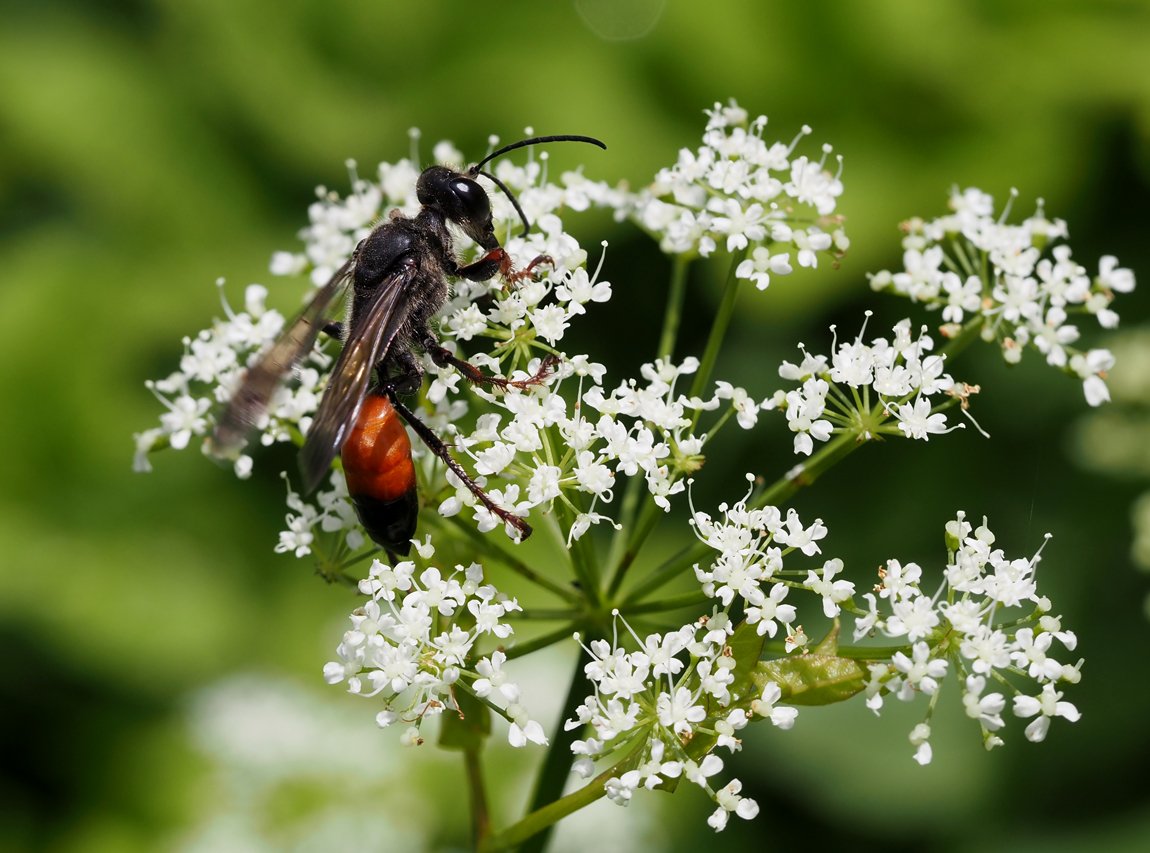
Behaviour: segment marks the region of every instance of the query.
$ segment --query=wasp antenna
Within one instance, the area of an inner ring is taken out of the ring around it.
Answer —
[[[494,159],[519,148],[539,144],[555,142],[581,142],[591,144],[606,150],[606,144],[593,137],[578,135],[552,135],[528,138],[502,147],[493,152],[468,170],[472,176],[478,175],[482,166]]]
[[[515,196],[505,184],[492,174],[481,170],[475,174],[484,176],[493,182],[508,198],[519,215],[525,229],[521,237],[525,237],[529,233],[531,225]]]
[[[468,174],[474,177],[482,175],[492,181],[509,199],[524,225],[523,238],[529,233],[531,225],[516,198],[509,188],[491,173],[482,170],[482,166],[494,159],[516,149],[532,145],[554,142],[581,142],[595,145],[606,151],[607,146],[601,141],[593,137],[578,135],[551,135],[545,136],[531,137],[499,148],[468,169]]]

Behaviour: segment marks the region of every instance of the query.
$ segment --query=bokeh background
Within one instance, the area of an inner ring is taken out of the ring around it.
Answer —
[[[0,849],[70,851],[439,849],[467,843],[458,756],[433,751],[400,752],[362,704],[322,685],[319,670],[338,640],[351,596],[314,578],[307,563],[271,554],[283,512],[283,489],[270,464],[243,486],[193,452],[161,454],[151,475],[131,473],[132,433],[153,425],[160,408],[142,384],[174,369],[182,340],[220,312],[215,278],[226,276],[234,302],[248,281],[266,281],[271,251],[292,248],[317,184],[345,190],[347,157],[369,175],[378,161],[407,155],[409,126],[478,155],[490,134],[586,132],[607,140],[608,153],[553,150],[557,164],[586,163],[589,176],[641,184],[701,135],[703,108],[732,96],[788,140],[804,122],[846,158],[843,206],[853,247],[840,269],[797,275],[744,302],[720,372],[763,394],[798,340],[825,347],[832,321],[852,335],[866,306],[892,322],[908,309],[870,297],[863,274],[899,263],[897,222],[941,213],[950,185],[978,185],[1002,200],[1017,186],[1021,216],[1042,196],[1049,214],[1069,220],[1075,257],[1089,267],[1111,252],[1150,284],[1150,4],[1136,0],[789,2],[602,0],[545,3],[229,2],[222,0],[0,0],[0,691]],[[859,706],[805,711],[793,733],[755,732],[735,768],[764,808],[758,821],[731,827],[716,843],[731,850],[769,843],[876,849],[1144,850],[1150,842],[1146,584],[1131,558],[1133,503],[1150,485],[1141,374],[1125,374],[1130,393],[1107,424],[1088,420],[1079,387],[1031,358],[1010,370],[990,351],[970,354],[960,374],[985,388],[976,410],[992,441],[969,430],[926,445],[895,442],[857,454],[797,502],[803,514],[822,515],[857,581],[886,556],[940,563],[942,524],[958,509],[989,517],[1007,551],[1028,554],[1052,531],[1042,573],[1087,659],[1084,683],[1070,696],[1085,716],[1034,747],[1012,726],[1006,748],[983,755],[950,690],[935,721],[935,764],[919,769],[905,737],[920,710],[874,719]],[[651,356],[668,265],[634,230],[591,214],[577,222],[584,245],[610,240],[606,274],[617,294],[596,327],[617,377]],[[709,841],[704,797],[686,791],[674,798],[652,795],[625,811],[606,805],[558,837],[563,848],[690,850]],[[738,495],[745,468],[774,477],[790,466],[789,438],[774,421],[709,463],[696,498],[709,504]],[[531,756],[497,762],[503,820],[522,808]],[[716,285],[702,268],[691,278],[691,311],[711,310]],[[1148,323],[1146,292],[1118,304],[1126,329]],[[688,329],[680,356],[702,345]]]

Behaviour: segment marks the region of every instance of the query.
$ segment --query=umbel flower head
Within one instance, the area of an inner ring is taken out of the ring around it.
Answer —
[[[358,589],[370,600],[350,615],[351,625],[337,648],[338,659],[324,666],[324,676],[329,684],[346,683],[349,693],[381,700],[384,707],[375,717],[382,728],[398,723],[405,726],[404,742],[411,745],[421,744],[420,725],[443,712],[460,712],[456,691],[468,690],[488,701],[510,720],[509,741],[513,746],[548,743],[541,724],[530,718],[520,702],[520,689],[502,669],[507,657],[501,650],[477,659],[472,652],[480,637],[509,638],[514,631],[504,618],[521,609],[516,601],[483,582],[482,567],[474,563],[446,574],[432,565],[419,572],[410,560],[388,565],[376,560]],[[423,560],[430,560],[435,551],[429,542],[418,548]]]
[[[498,160],[493,174],[516,195],[534,228],[523,237],[518,213],[502,193],[491,194],[497,233],[518,268],[543,255],[552,260],[535,277],[507,289],[498,281],[457,281],[438,319],[448,349],[491,342],[491,350],[474,352],[469,361],[493,376],[519,380],[539,373],[543,358],[559,357],[549,379],[523,392],[513,387],[496,394],[468,385],[455,368],[438,366],[425,355],[422,366],[430,381],[416,408],[420,418],[454,448],[495,503],[522,517],[560,502],[575,513],[567,536],[572,542],[609,517],[602,510],[615,499],[617,476],[642,478],[654,501],[666,511],[671,496],[683,491],[685,476],[699,467],[710,429],[734,414],[741,428],[754,427],[759,403],[731,383],[716,381],[708,395],[687,395],[680,379],[697,371],[698,359],[657,360],[642,367],[640,379],[623,380],[611,390],[605,386],[606,368],[587,355],[560,350],[568,328],[611,299],[612,285],[601,277],[603,259],[589,272],[586,252],[564,226],[561,214],[593,205],[619,205],[622,192],[569,171],[556,183],[548,179],[546,151],[520,167],[508,159]],[[273,341],[285,324],[282,314],[265,308],[266,289],[254,284],[246,293],[245,312],[224,305],[225,319],[185,342],[186,353],[177,372],[151,386],[169,410],[158,428],[137,435],[137,468],[148,469],[148,452],[166,446],[182,448],[209,435],[222,405],[234,392],[246,367]],[[310,225],[302,230],[303,252],[274,254],[272,272],[292,276],[309,270],[313,283],[324,284],[388,209],[416,212],[415,184],[420,170],[409,160],[379,166],[377,183],[353,177],[351,194],[344,199],[323,187],[309,210]],[[289,488],[289,513],[280,549],[302,557],[318,551],[327,560],[358,549],[364,541],[341,478],[334,478],[309,501]],[[296,370],[297,381],[279,390],[257,428],[259,443],[300,442],[308,430],[334,361],[323,338]],[[468,513],[483,533],[504,525],[431,454],[425,454],[420,468],[426,495],[439,495],[437,505],[443,517]],[[463,156],[443,142],[434,149],[437,161],[459,165]],[[235,464],[238,476],[250,475],[253,458],[242,454]],[[461,235],[457,242],[465,255],[477,256],[477,248]]]
[[[661,249],[671,255],[708,257],[719,247],[748,256],[737,268],[736,277],[752,281],[759,290],[767,289],[772,275],[789,275],[795,267],[816,268],[820,255],[829,256],[845,251],[849,243],[835,214],[838,197],[842,194],[841,157],[835,174],[826,169],[832,147],[825,144],[817,161],[797,152],[802,140],[813,131],[806,125],[791,142],[765,140],[766,115],[750,120],[747,112],[733,101],[706,111],[708,119],[700,148],[681,150],[674,166],[660,170],[651,186],[635,194],[606,195],[606,202],[659,240]]]
[[[1116,295],[1133,291],[1136,282],[1131,270],[1119,267],[1116,257],[1104,255],[1094,276],[1072,258],[1066,222],[1046,219],[1041,199],[1034,214],[1016,225],[1007,223],[1011,204],[996,218],[992,197],[977,188],[953,189],[950,199],[951,214],[929,221],[914,219],[904,223],[904,269],[873,274],[871,284],[875,290],[895,293],[941,313],[944,335],[957,336],[963,323],[977,322],[983,339],[998,343],[1007,362],[1018,363],[1028,347],[1037,351],[1048,364],[1082,380],[1086,401],[1094,407],[1110,399],[1104,377],[1115,361],[1108,349],[1081,350],[1075,346],[1081,336],[1073,316],[1092,315],[1103,329],[1116,329],[1120,318],[1111,306]]]
[[[1006,741],[1013,715],[1031,742],[1047,738],[1053,721],[1079,719],[1065,689],[1079,680],[1082,662],[1067,660],[1077,643],[1037,584],[1039,556],[1008,557],[985,522],[975,528],[961,512],[946,528],[946,559],[934,567],[889,558],[872,588],[860,587],[845,557],[823,554],[833,540],[823,520],[786,506],[786,500],[856,448],[885,437],[935,441],[959,427],[978,388],[956,378],[961,346],[980,337],[996,341],[1010,361],[1032,346],[1051,365],[1080,377],[1091,405],[1106,400],[1107,349],[1078,349],[1073,314],[1093,314],[1104,329],[1118,323],[1110,301],[1134,286],[1133,274],[1107,256],[1093,277],[1071,260],[1064,224],[1038,213],[1018,226],[993,218],[990,198],[975,189],[952,196],[953,215],[906,225],[904,270],[875,274],[871,286],[942,315],[938,328],[909,317],[877,333],[867,330],[870,314],[852,338],[831,328],[829,348],[798,344],[798,356],[777,369],[783,388],[743,387],[713,376],[722,339],[739,288],[758,299],[773,278],[834,261],[848,246],[836,205],[843,190],[841,158],[803,152],[809,127],[787,142],[767,139],[767,122],[730,103],[708,109],[702,140],[638,191],[591,180],[577,169],[554,176],[545,150],[500,159],[491,174],[514,195],[533,227],[523,235],[519,212],[503,192],[489,191],[497,238],[518,270],[547,255],[529,277],[455,282],[433,324],[448,351],[491,376],[540,381],[493,391],[469,383],[460,371],[416,352],[427,381],[405,398],[421,423],[447,445],[460,467],[448,471],[441,457],[413,444],[423,531],[409,560],[372,550],[357,520],[338,462],[317,493],[305,498],[287,477],[287,520],[275,550],[318,559],[325,578],[353,582],[361,597],[323,677],[371,703],[377,722],[411,746],[424,742],[430,727],[470,715],[477,741],[489,712],[505,720],[510,745],[571,749],[574,771],[589,782],[578,802],[604,796],[622,806],[644,791],[692,783],[714,804],[708,823],[718,832],[734,817],[753,819],[760,807],[724,765],[758,721],[789,731],[801,705],[829,704],[856,697],[877,715],[889,701],[927,700],[925,714],[908,735],[915,762],[931,762],[932,713],[951,683],[988,749]],[[611,209],[652,236],[678,270],[724,252],[730,274],[708,345],[700,356],[676,351],[674,331],[684,303],[673,278],[661,347],[631,376],[612,376],[598,352],[569,352],[572,328],[597,323],[616,290],[606,276],[606,243],[593,259],[567,228],[567,218],[592,206]],[[223,319],[186,340],[178,370],[149,386],[165,408],[158,427],[137,435],[137,466],[145,469],[152,449],[190,447],[207,437],[246,369],[282,333],[284,316],[266,306],[267,288],[250,285],[241,311],[224,302]],[[359,178],[353,166],[348,196],[320,188],[298,251],[275,253],[271,271],[324,285],[388,211],[418,212],[416,156]],[[709,513],[696,507],[690,487],[729,421],[743,430],[785,427],[802,462],[771,482],[751,474],[742,497]],[[321,337],[255,426],[259,444],[303,443],[328,383],[337,346]],[[514,659],[575,635],[587,688],[573,691],[560,731],[547,732],[529,710],[533,685],[516,677]],[[692,543],[656,565],[643,550],[676,501],[687,504]],[[466,472],[498,507],[547,531],[529,551],[492,532],[509,526],[460,479]],[[457,234],[459,264],[477,260],[485,250]],[[435,160],[458,166],[462,154],[441,142]],[[234,473],[249,477],[259,454],[237,459]],[[559,812],[545,807],[523,819],[520,830]],[[842,631],[857,645],[839,647]]]

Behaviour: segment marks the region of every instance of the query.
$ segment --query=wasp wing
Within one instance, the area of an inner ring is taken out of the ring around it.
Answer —
[[[234,454],[243,446],[249,433],[268,410],[272,397],[288,373],[305,354],[311,350],[333,306],[341,304],[339,299],[351,277],[354,261],[354,255],[323,286],[246,374],[217,422],[208,449],[213,455],[224,457]]]
[[[329,470],[361,408],[371,380],[372,371],[386,355],[391,343],[408,318],[412,304],[411,286],[418,269],[415,260],[409,257],[398,262],[395,270],[379,282],[374,292],[374,299],[362,312],[362,316],[354,316],[342,351],[332,371],[317,412],[300,454],[300,463],[304,495],[312,492]]]

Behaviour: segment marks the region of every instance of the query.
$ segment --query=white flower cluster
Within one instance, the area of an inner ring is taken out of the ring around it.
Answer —
[[[453,444],[470,455],[480,476],[499,475],[527,484],[525,490],[514,482],[505,489],[489,491],[495,501],[521,515],[559,499],[568,503],[575,513],[570,538],[580,538],[593,524],[610,519],[596,510],[614,499],[615,475],[642,476],[656,504],[668,511],[670,497],[685,490],[683,476],[699,467],[708,433],[694,426],[700,412],[715,410],[729,401],[721,420],[734,415],[737,423],[748,429],[755,424],[760,404],[749,398],[743,389],[718,381],[710,399],[688,397],[677,390],[681,379],[698,370],[698,359],[688,357],[680,365],[661,360],[641,366],[642,382],[627,380],[606,394],[601,383],[605,369],[582,356],[566,359],[558,370],[560,381],[550,387],[497,396],[485,395],[494,412],[479,416],[474,431],[453,435]],[[481,530],[492,529],[500,522],[460,483],[453,494],[440,507],[441,514],[453,515],[466,506],[473,508]],[[560,392],[566,383],[576,383],[577,391],[570,403]],[[445,431],[457,428],[452,424],[439,423]]]
[[[265,306],[267,288],[253,283],[245,289],[245,311],[235,312],[224,299],[225,318],[183,342],[185,351],[178,369],[166,378],[147,384],[169,411],[160,417],[161,426],[137,434],[134,468],[138,471],[150,471],[148,453],[162,447],[181,449],[188,447],[193,437],[206,438],[214,423],[214,412],[228,400],[237,386],[247,364],[277,337],[286,322],[282,314]],[[331,361],[322,348],[316,348],[302,361],[297,371],[297,382],[278,390],[259,429],[262,445],[292,440],[308,427],[317,406]],[[242,478],[250,474],[252,459],[243,454],[235,462],[236,474]]]
[[[521,609],[514,598],[506,597],[483,580],[482,567],[474,563],[445,576],[438,568],[428,567],[418,574],[412,560],[390,566],[376,560],[359,588],[370,600],[351,614],[351,625],[337,648],[338,659],[324,666],[324,677],[329,684],[345,683],[350,694],[382,698],[385,707],[375,718],[382,728],[398,722],[408,725],[400,739],[409,746],[423,743],[419,728],[425,720],[447,711],[459,711],[456,691],[468,689],[510,720],[509,743],[518,747],[530,742],[546,745],[547,739],[540,724],[531,718],[520,702],[520,689],[502,669],[507,657],[500,651],[475,660],[475,644],[484,635],[502,641],[513,633],[504,617]],[[428,543],[416,545],[422,559],[429,560],[435,551]]]
[[[873,289],[902,295],[942,313],[944,333],[953,336],[969,317],[981,318],[983,339],[997,341],[1007,362],[1018,363],[1027,345],[1033,346],[1049,364],[1081,379],[1088,404],[1096,406],[1110,399],[1104,377],[1115,361],[1108,349],[1076,349],[1081,332],[1071,321],[1072,315],[1092,314],[1103,329],[1117,328],[1119,315],[1110,307],[1116,293],[1130,293],[1136,285],[1132,270],[1119,267],[1116,257],[1104,255],[1094,276],[1072,259],[1070,246],[1058,242],[1046,256],[1047,247],[1068,237],[1066,222],[1046,220],[1040,200],[1035,214],[1016,226],[1005,222],[1010,205],[995,219],[993,198],[974,187],[961,192],[955,189],[950,197],[951,214],[928,222],[916,219],[905,224],[903,269],[897,272],[883,271],[870,276]]]
[[[598,510],[613,500],[616,475],[641,476],[657,505],[666,510],[672,496],[684,490],[684,478],[701,465],[706,438],[732,416],[743,429],[754,427],[762,406],[743,389],[719,380],[708,398],[688,397],[677,388],[680,378],[699,369],[697,359],[643,365],[641,379],[622,381],[610,392],[604,386],[605,368],[585,355],[563,353],[559,348],[572,321],[611,297],[611,284],[586,269],[587,253],[565,229],[559,212],[601,206],[638,211],[647,203],[639,196],[568,171],[555,183],[547,179],[547,151],[539,151],[521,166],[506,158],[495,162],[493,173],[516,197],[534,227],[526,237],[519,236],[520,219],[509,199],[495,188],[489,189],[498,235],[519,270],[543,255],[551,258],[510,289],[501,282],[453,282],[453,294],[438,316],[449,349],[487,338],[496,346],[471,356],[471,362],[489,374],[521,380],[537,374],[546,356],[560,359],[547,381],[522,392],[515,389],[493,394],[476,387],[469,398],[460,372],[423,361],[431,382],[417,408],[422,419],[472,461],[475,477],[496,504],[522,516],[560,500],[568,504],[574,519],[568,540],[579,538],[594,524],[609,519]],[[705,205],[699,216],[727,236],[731,249],[740,249],[739,228],[752,240],[828,248],[830,238],[815,226],[803,229],[789,220],[797,201],[829,216],[842,185],[804,157],[791,158],[793,146],[768,145],[760,138],[765,118],[746,126],[746,114],[733,105],[711,111],[703,150],[712,167],[698,181],[715,183],[710,195],[724,190],[745,201],[767,230],[748,222],[736,228],[733,212]],[[266,290],[255,284],[247,289],[246,312],[236,314],[225,304],[226,319],[188,341],[180,372],[153,386],[168,410],[158,428],[137,435],[137,468],[148,468],[147,452],[166,446],[181,448],[211,432],[218,411],[238,385],[244,370],[283,328],[284,317],[263,307]],[[303,252],[276,252],[270,267],[277,276],[310,273],[313,284],[324,284],[389,209],[415,214],[418,165],[406,159],[380,166],[374,182],[352,176],[352,193],[344,198],[321,187],[309,211],[309,225],[301,231]],[[262,443],[303,440],[326,382],[331,358],[319,347],[302,361],[291,384],[280,389],[264,422],[256,425]],[[313,550],[317,531],[342,535],[352,550],[362,538],[341,483],[306,503],[294,493],[279,550],[304,556]],[[440,513],[451,516],[470,506],[482,531],[500,526],[500,521],[431,456],[420,468],[428,483],[455,487],[440,504]],[[676,197],[688,198],[675,168],[659,178]],[[459,164],[463,157],[446,142],[435,147],[436,161]],[[236,461],[236,473],[247,477],[253,462],[246,454]],[[461,256],[475,252],[467,237],[456,235]],[[814,265],[816,255],[799,251],[799,265]],[[714,422],[699,426],[702,412],[715,412]],[[483,402],[478,418],[471,412],[476,396]]]
[[[708,567],[694,566],[695,575],[707,597],[717,598],[728,611],[738,598],[747,624],[754,625],[758,634],[775,637],[780,624],[786,629],[788,651],[806,640],[796,641],[802,630],[791,628],[797,616],[794,605],[783,603],[791,586],[801,586],[822,597],[824,615],[832,617],[839,613],[839,605],[853,597],[854,585],[846,581],[833,579],[842,571],[842,561],[836,558],[826,561],[819,572],[807,570],[805,582],[784,581],[785,577],[802,577],[802,571],[784,568],[784,559],[797,550],[809,558],[821,552],[817,542],[826,536],[827,529],[820,519],[805,527],[794,509],[789,509],[785,515],[776,507],[749,508],[750,491],[733,506],[719,504],[720,519],[713,519],[709,514],[692,509],[691,524],[700,540],[719,553]],[[753,474],[746,477],[753,484]]]
[[[586,779],[592,775],[596,758],[635,750],[634,767],[605,782],[607,797],[619,805],[627,805],[638,788],[653,789],[681,777],[705,790],[718,806],[707,822],[717,831],[724,829],[731,814],[749,820],[759,813],[756,801],[740,795],[741,781],[733,779],[717,791],[709,780],[723,770],[723,760],[711,751],[719,746],[733,752],[742,748],[736,734],[755,716],[767,718],[783,730],[792,727],[798,711],[774,706],[781,693],[773,682],[749,701],[730,692],[736,663],[728,644],[734,628],[728,616],[720,610],[671,632],[640,638],[616,610],[616,625],[622,623],[639,648],[633,651],[624,650],[617,636],[610,640],[594,640],[586,650],[591,659],[584,671],[594,690],[565,725],[568,730],[590,725],[591,737],[573,742],[572,750],[578,757],[573,770]],[[745,707],[731,707],[740,698]]]
[[[306,501],[288,486],[287,503],[290,512],[286,515],[286,528],[279,533],[279,539],[275,549],[276,553],[290,553],[300,559],[316,551],[330,560],[343,553],[358,551],[367,540],[360,526],[343,475],[333,472],[329,478],[328,487],[317,491],[312,502]],[[335,549],[319,546],[319,534],[331,534],[338,543]]]
[[[772,275],[788,275],[795,266],[816,267],[820,253],[841,253],[847,249],[847,239],[840,227],[829,232],[819,225],[838,225],[833,213],[842,190],[840,157],[837,173],[828,172],[825,161],[833,149],[825,145],[819,161],[795,153],[796,146],[812,130],[805,126],[790,144],[763,140],[767,117],[760,116],[749,122],[747,112],[732,101],[726,106],[717,103],[707,112],[708,120],[701,145],[697,150],[681,149],[676,165],[659,171],[652,186],[638,193],[614,196],[608,200],[660,241],[661,249],[667,254],[707,257],[722,243],[728,252],[746,253],[735,274],[766,290]]]
[[[909,318],[896,323],[890,339],[879,337],[866,344],[861,330],[855,340],[839,344],[836,336],[831,357],[810,353],[802,346],[803,358],[798,365],[785,361],[778,371],[782,378],[802,384],[790,391],[778,390],[762,407],[783,411],[794,437],[794,453],[810,456],[816,441],[827,442],[834,433],[851,431],[866,439],[883,432],[923,440],[957,427],[947,425],[946,416],[939,408],[964,399],[976,389],[958,385],[944,369],[945,356],[931,353],[935,342],[922,330],[914,336]],[[942,403],[932,403],[931,397],[944,399]]]
[[[1030,558],[1010,558],[994,546],[995,538],[984,522],[975,530],[962,513],[945,527],[949,556],[942,588],[933,594],[922,592],[922,570],[917,564],[887,560],[874,591],[863,595],[869,609],[857,619],[854,631],[856,641],[877,631],[887,637],[906,638],[909,652],[897,651],[889,662],[870,663],[866,705],[877,713],[888,695],[907,702],[922,694],[935,698],[944,677],[952,668],[963,681],[963,704],[968,716],[979,722],[987,749],[1003,743],[998,734],[1009,697],[1000,692],[983,693],[991,682],[1013,691],[1012,710],[1017,718],[1035,718],[1025,728],[1025,737],[1034,743],[1044,739],[1054,716],[1076,721],[1080,715],[1055,687],[1059,682],[1078,683],[1082,661],[1065,664],[1054,657],[1055,642],[1070,652],[1076,648],[1076,634],[1062,629],[1060,617],[1050,615],[1051,601],[1038,595],[1035,576],[1041,550]],[[923,722],[911,735],[916,761],[926,765],[931,759],[929,722]],[[1008,677],[1032,680],[1041,689],[1032,696],[1013,686]],[[1031,615],[1018,616],[1022,607],[1034,608]]]

